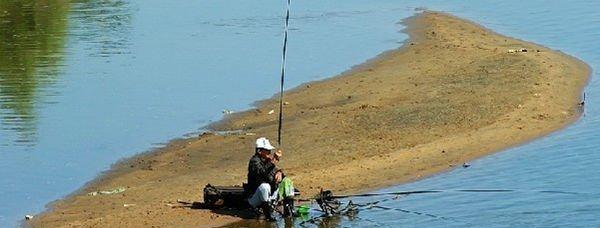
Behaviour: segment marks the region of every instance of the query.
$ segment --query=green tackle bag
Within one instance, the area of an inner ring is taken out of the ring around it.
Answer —
[[[295,189],[293,185],[293,181],[289,178],[286,177],[282,179],[281,183],[279,183],[278,190],[279,198],[282,199],[289,198],[293,198],[295,194]]]

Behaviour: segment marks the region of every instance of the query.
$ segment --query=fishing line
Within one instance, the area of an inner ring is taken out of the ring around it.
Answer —
[[[446,217],[428,213],[409,210],[398,208],[387,207],[378,205],[374,205],[373,208],[376,208],[386,210],[390,210],[397,211],[410,214],[420,215],[429,217],[437,219],[448,220],[453,220],[453,219]]]
[[[447,193],[502,193],[525,192],[541,194],[560,194],[577,195],[581,193],[574,192],[550,190],[526,190],[504,189],[452,189],[448,190],[428,190],[406,191],[375,193],[356,194],[344,195],[335,195],[330,191],[321,191],[321,193],[314,198],[318,203],[321,210],[317,210],[325,213],[326,217],[332,215],[353,215],[357,213],[359,209],[377,209],[393,211],[422,216],[438,219],[457,222],[464,222],[455,219],[430,213],[410,210],[401,208],[382,206],[381,203],[384,202],[415,194],[424,194]],[[340,208],[341,202],[337,199],[349,198],[375,197],[379,196],[393,196],[361,204],[353,203],[351,199],[345,208]]]
[[[451,218],[433,214],[425,212],[422,212],[411,210],[399,208],[388,207],[379,205],[380,203],[392,200],[398,199],[398,197],[394,197],[392,198],[384,199],[367,203],[365,204],[353,204],[359,207],[362,207],[366,209],[370,209],[375,208],[385,210],[391,210],[405,213],[410,214],[425,216],[437,219],[447,220],[451,220],[457,222],[461,222]]]
[[[374,196],[395,196],[390,198],[386,198],[361,204],[354,204],[354,205],[364,209],[371,209],[375,208],[385,210],[402,212],[404,213],[429,217],[431,218],[464,223],[470,225],[469,223],[455,219],[456,218],[442,216],[430,213],[411,210],[400,208],[390,207],[379,205],[383,202],[386,202],[391,200],[395,200],[399,198],[414,194],[423,194],[446,193],[456,192],[457,193],[504,193],[523,192],[545,194],[562,194],[571,195],[592,194],[590,193],[585,193],[551,190],[526,190],[504,189],[453,189],[449,190],[430,190],[408,191],[377,193],[331,196],[331,198],[337,199],[348,198],[373,197]]]
[[[330,198],[337,199],[356,197],[370,197],[374,196],[397,195],[407,195],[422,194],[445,193],[457,192],[470,193],[496,193],[519,192],[541,193],[562,194],[572,194],[570,195],[582,194],[575,192],[559,191],[547,190],[526,190],[504,189],[453,189],[449,190],[430,190],[408,191],[391,192],[377,193],[353,194],[345,195],[334,195]]]
[[[313,218],[306,222],[312,223],[316,222],[319,218],[326,218],[332,216],[355,216],[359,209],[377,209],[402,212],[404,213],[429,217],[431,218],[451,221],[468,223],[449,217],[442,216],[430,213],[410,210],[402,208],[390,207],[380,205],[381,203],[415,194],[457,193],[516,193],[520,192],[542,194],[557,194],[574,195],[589,194],[596,195],[592,193],[585,193],[551,190],[527,190],[505,189],[450,189],[446,190],[427,190],[405,191],[392,192],[374,193],[339,195],[334,195],[330,190],[321,190],[320,194],[312,198],[306,199],[300,199],[297,201],[310,201],[315,200],[321,209],[313,209],[326,214],[317,218]],[[357,204],[350,200],[346,207],[341,207],[342,203],[338,199],[350,198],[373,197],[377,197],[378,196],[393,196],[361,204]]]
[[[505,189],[451,189],[447,190],[426,190],[404,191],[393,192],[373,193],[356,194],[338,195],[330,195],[326,198],[333,199],[356,198],[366,197],[385,196],[394,196],[398,197],[419,194],[451,193],[453,192],[458,193],[500,193],[519,192],[549,194],[566,194],[570,195],[591,194],[589,193],[571,192],[567,191],[549,190],[527,190]],[[317,200],[320,197],[318,196],[310,198],[298,199],[296,200],[302,202]]]
[[[283,101],[284,89],[285,73],[286,57],[287,47],[288,35],[288,31],[290,12],[291,0],[287,0],[287,4],[285,20],[284,33],[283,47],[282,54],[281,77],[280,82],[280,88],[279,107],[278,138],[278,143],[281,148],[282,143],[281,136],[282,132],[283,112]]]
[[[313,209],[319,211],[325,213],[325,215],[318,216],[302,222],[300,225],[304,227],[304,223],[309,223],[316,224],[320,220],[331,218],[331,216],[347,216],[353,219],[357,219],[373,223],[377,226],[390,226],[383,223],[375,221],[370,219],[357,216],[358,211],[360,208],[365,209],[377,209],[391,211],[396,211],[408,214],[423,216],[428,217],[435,219],[445,220],[457,222],[462,222],[452,218],[429,213],[399,208],[390,207],[378,205],[381,203],[391,200],[394,200],[399,198],[397,195],[396,197],[388,198],[366,203],[360,204],[354,203],[350,200],[345,208],[339,210],[341,213],[334,214],[330,214],[320,209]]]

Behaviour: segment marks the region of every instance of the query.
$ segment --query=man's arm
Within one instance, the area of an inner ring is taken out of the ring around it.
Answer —
[[[261,182],[272,183],[274,179],[274,175],[276,171],[275,165],[271,163],[270,162],[265,164],[259,160],[251,160],[249,168],[249,172],[253,173],[257,179]]]
[[[269,162],[267,166],[268,172],[266,181],[269,183],[275,183],[275,175],[278,170],[274,164]]]

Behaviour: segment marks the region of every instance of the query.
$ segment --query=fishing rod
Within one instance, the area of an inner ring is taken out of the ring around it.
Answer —
[[[448,193],[454,192],[461,193],[497,193],[520,192],[540,193],[549,194],[567,194],[571,195],[584,194],[584,193],[564,191],[548,190],[527,190],[505,189],[448,189],[446,190],[425,190],[403,191],[392,192],[372,193],[354,194],[338,195],[334,195],[331,191],[327,190],[323,190],[320,194],[314,197],[310,198],[298,199],[298,201],[309,201],[323,199],[335,199],[354,198],[363,197],[386,196],[402,196],[420,194]]]
[[[281,138],[282,133],[283,111],[283,102],[284,88],[285,74],[286,56],[287,50],[288,32],[290,12],[291,0],[287,0],[287,4],[285,20],[284,31],[284,35],[282,55],[281,75],[280,82],[280,88],[279,105],[278,128],[278,144],[280,148],[282,145],[282,136]]]

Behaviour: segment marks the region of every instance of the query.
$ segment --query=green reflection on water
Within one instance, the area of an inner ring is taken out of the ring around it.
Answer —
[[[0,0],[0,146],[21,145],[34,146],[37,139],[37,122],[39,117],[37,111],[46,104],[50,104],[49,100],[59,92],[57,85],[62,73],[65,56],[65,49],[67,38],[81,43],[84,47],[73,51],[82,52],[91,52],[86,56],[106,58],[105,63],[112,55],[128,54],[130,23],[131,25],[131,9],[128,1],[118,0]],[[2,135],[12,135],[16,134],[16,139],[5,140]],[[90,64],[85,60],[79,59],[77,64]]]
[[[35,141],[36,133],[36,120],[35,108],[36,102],[45,87],[55,82],[60,71],[60,66],[63,59],[63,51],[66,41],[67,20],[69,9],[69,2],[65,0],[0,0],[0,114],[2,122],[2,130],[11,130],[17,132],[18,136],[17,142],[27,143]]]

